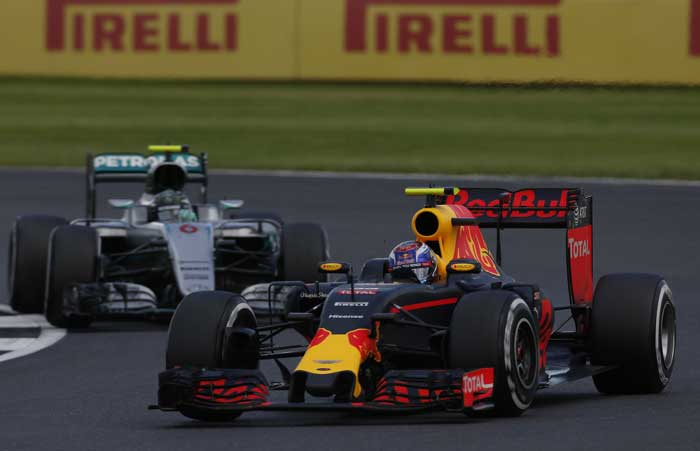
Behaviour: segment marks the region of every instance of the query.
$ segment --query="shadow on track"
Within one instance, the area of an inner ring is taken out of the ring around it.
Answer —
[[[207,423],[190,420],[181,417],[176,423],[158,428],[164,430],[214,429],[235,428],[267,428],[312,427],[322,426],[329,427],[375,426],[445,425],[473,425],[493,422],[524,421],[537,418],[536,411],[532,410],[517,418],[502,418],[486,415],[471,417],[451,412],[423,414],[396,414],[392,415],[367,413],[336,413],[319,416],[317,412],[301,413],[297,412],[286,414],[282,412],[267,413],[263,412],[250,413],[232,422],[214,423]],[[596,393],[552,393],[538,396],[532,408],[545,412],[546,408],[578,403],[600,402],[604,397]],[[248,416],[255,414],[255,418]]]
[[[569,393],[541,393],[537,395],[533,404],[533,407],[538,408],[545,408],[569,404],[572,403],[577,403],[581,404],[596,401],[594,402],[599,402],[605,399],[611,399],[613,398],[606,397],[596,392],[576,393]]]
[[[480,423],[486,419],[470,418],[457,413],[418,415],[407,416],[403,415],[383,416],[368,414],[362,417],[356,414],[336,414],[332,416],[326,415],[320,418],[317,413],[295,413],[291,416],[283,417],[242,418],[228,423],[205,423],[185,419],[177,424],[170,425],[159,428],[165,430],[211,429],[234,428],[277,428],[300,427],[316,427],[320,426],[331,427],[376,426],[403,426],[415,424],[426,425],[442,425]]]

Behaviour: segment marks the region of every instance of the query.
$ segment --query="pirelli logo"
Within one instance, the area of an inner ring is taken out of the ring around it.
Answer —
[[[345,51],[355,53],[443,54],[480,55],[512,55],[534,57],[555,57],[561,54],[561,24],[559,6],[563,0],[346,0]]]
[[[75,51],[152,53],[157,52],[235,52],[238,46],[238,16],[235,8],[239,0],[46,0],[46,49],[51,52]]]

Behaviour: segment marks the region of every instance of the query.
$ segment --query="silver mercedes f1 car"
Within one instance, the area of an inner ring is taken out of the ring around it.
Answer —
[[[318,279],[318,263],[328,258],[327,234],[320,225],[311,223],[286,224],[274,213],[240,211],[243,200],[223,200],[215,204],[208,203],[207,154],[192,155],[187,146],[150,146],[150,154],[104,154],[87,157],[87,217],[69,221],[55,216],[35,215],[19,217],[12,227],[9,246],[8,287],[11,306],[20,313],[45,313],[49,322],[59,327],[85,327],[99,318],[169,318],[183,297],[196,292],[216,289],[239,292],[249,285],[277,280],[295,280],[310,282]],[[96,212],[97,186],[102,183],[123,183],[145,183],[145,189],[139,200],[109,199],[109,205],[124,212],[120,219],[97,218]],[[187,184],[199,186],[199,202],[192,202],[184,191]]]

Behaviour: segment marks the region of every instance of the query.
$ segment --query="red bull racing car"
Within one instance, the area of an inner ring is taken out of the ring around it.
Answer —
[[[401,243],[388,259],[369,260],[356,278],[348,264],[334,262],[321,263],[320,272],[346,274],[346,281],[309,284],[298,282],[275,282],[268,285],[269,302],[285,302],[286,321],[259,325],[253,310],[242,296],[220,291],[193,293],[176,310],[169,333],[165,371],[159,375],[158,403],[153,409],[179,412],[188,417],[206,421],[227,421],[253,410],[325,410],[391,412],[419,412],[443,410],[472,414],[487,411],[506,416],[521,415],[531,404],[538,390],[590,376],[601,393],[658,393],[668,385],[673,370],[676,340],[675,309],[670,288],[661,276],[649,274],[610,274],[593,283],[592,198],[579,189],[531,189],[512,191],[488,188],[407,188],[407,194],[427,196],[426,206],[415,213],[411,222],[416,244]],[[516,281],[501,268],[501,231],[510,228],[544,228],[565,230],[566,271],[570,297],[568,305],[555,307],[537,284]],[[308,342],[299,347],[274,343],[276,335],[288,329],[298,331]],[[276,361],[283,380],[272,385],[258,367],[262,360]],[[574,331],[553,331],[555,313],[568,317],[576,326]],[[481,229],[496,229],[496,256],[487,247]],[[269,394],[272,389],[288,390],[288,402],[272,402]],[[293,372],[280,359],[302,357]],[[409,281],[401,271],[407,268],[419,276]],[[285,285],[284,299],[274,295]]]

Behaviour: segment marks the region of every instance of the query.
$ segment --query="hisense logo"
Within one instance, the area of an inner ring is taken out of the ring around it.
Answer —
[[[400,54],[462,54],[538,56],[553,57],[560,55],[560,20],[558,8],[562,0],[346,0],[345,51],[359,53],[375,52],[379,53],[396,52]]]
[[[238,30],[237,15],[233,7],[239,0],[47,0],[46,49],[52,52],[71,50],[102,52],[106,51],[121,52],[131,51],[141,53],[164,51],[175,52],[232,52],[237,50],[237,36]]]

